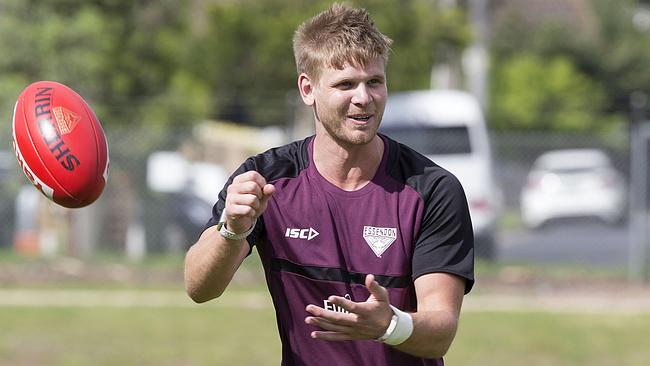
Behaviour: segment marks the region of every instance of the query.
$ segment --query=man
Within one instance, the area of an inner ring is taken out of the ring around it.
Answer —
[[[316,136],[270,150],[247,160],[233,175],[213,208],[213,216],[197,243],[188,251],[185,266],[186,289],[193,300],[203,302],[220,296],[253,245],[257,245],[275,308],[283,350],[282,365],[440,365],[455,335],[463,296],[473,285],[473,238],[467,203],[462,189],[455,177],[411,149],[377,133],[387,97],[385,68],[391,41],[376,29],[365,10],[336,5],[302,24],[294,35],[294,50],[298,72],[298,86],[303,101],[313,108],[316,124]]]

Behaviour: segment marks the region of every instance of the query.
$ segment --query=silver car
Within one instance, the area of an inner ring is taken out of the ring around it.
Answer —
[[[569,149],[549,151],[543,154],[536,159],[528,175],[526,183],[521,192],[521,213],[524,224],[530,228],[537,228],[551,220],[557,219],[579,217],[593,217],[598,218],[608,223],[617,223],[622,221],[625,215],[626,186],[620,173],[614,168],[610,159],[606,153],[598,149]]]
[[[475,240],[476,255],[492,260],[495,256],[495,246],[496,224],[501,210],[501,193],[495,182],[492,166],[489,137],[483,112],[477,99],[469,93],[458,90],[425,90],[395,93],[389,96],[382,122],[381,131],[391,137],[410,146],[456,176],[462,185],[468,200]]]

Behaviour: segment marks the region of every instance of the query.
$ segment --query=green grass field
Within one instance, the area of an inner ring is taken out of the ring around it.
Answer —
[[[151,307],[68,306],[46,307],[0,306],[0,365],[179,365],[279,365],[280,350],[273,311],[265,301],[251,303],[251,298],[264,298],[265,292],[252,292],[253,297],[246,297],[234,291],[224,297],[225,306],[215,304]],[[647,365],[650,353],[647,341],[650,337],[650,314],[636,315],[614,314],[555,314],[539,312],[475,312],[464,313],[456,340],[446,360],[448,365],[519,365],[536,366],[555,365],[626,366]],[[238,306],[240,299],[248,299]]]
[[[650,314],[640,315],[605,314],[555,314],[534,312],[502,313],[479,312],[464,314],[455,342],[446,360],[448,365],[478,365],[575,366],[579,365],[600,366],[636,366],[647,365],[650,358],[650,349],[647,345],[650,338]]]
[[[280,347],[274,315],[264,284],[258,257],[251,256],[240,270],[238,280],[228,290],[222,299],[201,305],[192,304],[182,290],[182,257],[152,257],[141,263],[129,263],[109,257],[87,262],[65,259],[27,259],[0,252],[0,366],[39,366],[136,365],[177,366],[210,365],[280,365]],[[554,366],[646,366],[650,357],[650,311],[630,313],[602,310],[598,312],[550,313],[522,308],[512,311],[487,312],[474,305],[471,311],[464,312],[456,339],[446,359],[447,366],[499,365]],[[499,295],[488,284],[498,280],[523,291],[539,285],[547,286],[568,283],[575,289],[586,284],[623,285],[620,271],[606,271],[572,267],[558,268],[485,264],[478,262],[477,276],[483,282],[470,296]],[[521,297],[527,294],[514,289]]]
[[[79,307],[33,308],[3,307],[0,311],[0,365],[56,365],[77,366],[152,365],[279,365],[280,351],[279,341],[276,335],[274,315],[270,308],[259,310],[254,309],[220,308],[212,306],[196,306],[198,307],[139,308]]]

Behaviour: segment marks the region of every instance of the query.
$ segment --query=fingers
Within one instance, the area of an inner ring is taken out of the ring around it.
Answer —
[[[373,297],[376,301],[389,303],[388,291],[378,283],[375,279],[374,275],[368,274],[365,280],[365,285],[370,293],[372,299]]]
[[[328,299],[329,302],[340,307],[345,310],[351,313],[363,313],[365,309],[363,307],[360,303],[357,303],[347,298],[338,296],[330,296]]]
[[[275,187],[267,183],[264,177],[259,173],[255,171],[248,171],[233,178],[232,183],[228,186],[225,205],[226,223],[228,229],[234,232],[243,232],[247,230],[252,226],[254,219],[263,213],[267,206],[268,201],[275,191]]]
[[[266,183],[265,179],[261,174],[256,171],[251,170],[243,173],[233,178],[233,182],[232,183],[234,184],[242,182],[252,181],[258,184],[259,187],[263,187]]]
[[[234,183],[229,186],[227,190],[226,203],[226,214],[228,218],[237,218],[247,216],[250,218],[254,218],[261,205],[260,200],[262,193],[261,189],[255,182],[249,181],[243,181],[245,182]]]
[[[328,310],[311,304],[306,307],[306,310],[316,318],[324,319],[333,323],[346,326],[352,326],[356,324],[357,320],[357,315],[353,313],[345,313]],[[306,320],[310,318],[312,317],[307,317]]]
[[[306,323],[320,328],[321,330],[312,332],[311,336],[315,338],[333,341],[355,339],[375,339],[383,334],[387,328],[392,316],[392,312],[389,305],[387,291],[374,280],[374,276],[370,275],[366,277],[366,286],[371,293],[368,299],[363,302],[356,302],[346,297],[330,296],[327,300],[334,307],[323,308],[310,304],[305,309],[310,315],[305,318]]]
[[[314,314],[320,314],[323,316],[309,316],[305,318],[305,323],[320,328],[321,330],[311,332],[310,336],[316,339],[320,339],[332,341],[338,341],[358,339],[372,339],[376,338],[366,325],[360,323],[357,314],[348,314],[329,311],[310,304],[306,309]]]
[[[346,341],[350,340],[365,339],[360,337],[355,337],[347,333],[340,332],[324,331],[313,331],[310,335],[312,338],[317,339],[329,341]]]
[[[259,214],[260,214],[265,211],[268,201],[275,191],[275,187],[271,184],[265,184],[262,189],[262,198],[260,201],[260,206],[258,209]]]
[[[307,317],[304,321],[308,324],[316,326],[327,331],[343,333],[352,333],[352,327],[335,323],[324,318],[316,317]]]

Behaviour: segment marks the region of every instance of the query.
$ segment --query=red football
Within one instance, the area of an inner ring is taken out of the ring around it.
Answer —
[[[38,81],[26,87],[18,97],[13,116],[13,142],[14,150],[20,166],[27,177],[43,194],[61,206],[72,208],[87,206],[96,200],[102,192],[107,181],[109,161],[107,141],[101,125],[94,113],[81,96],[67,86],[51,81]]]

